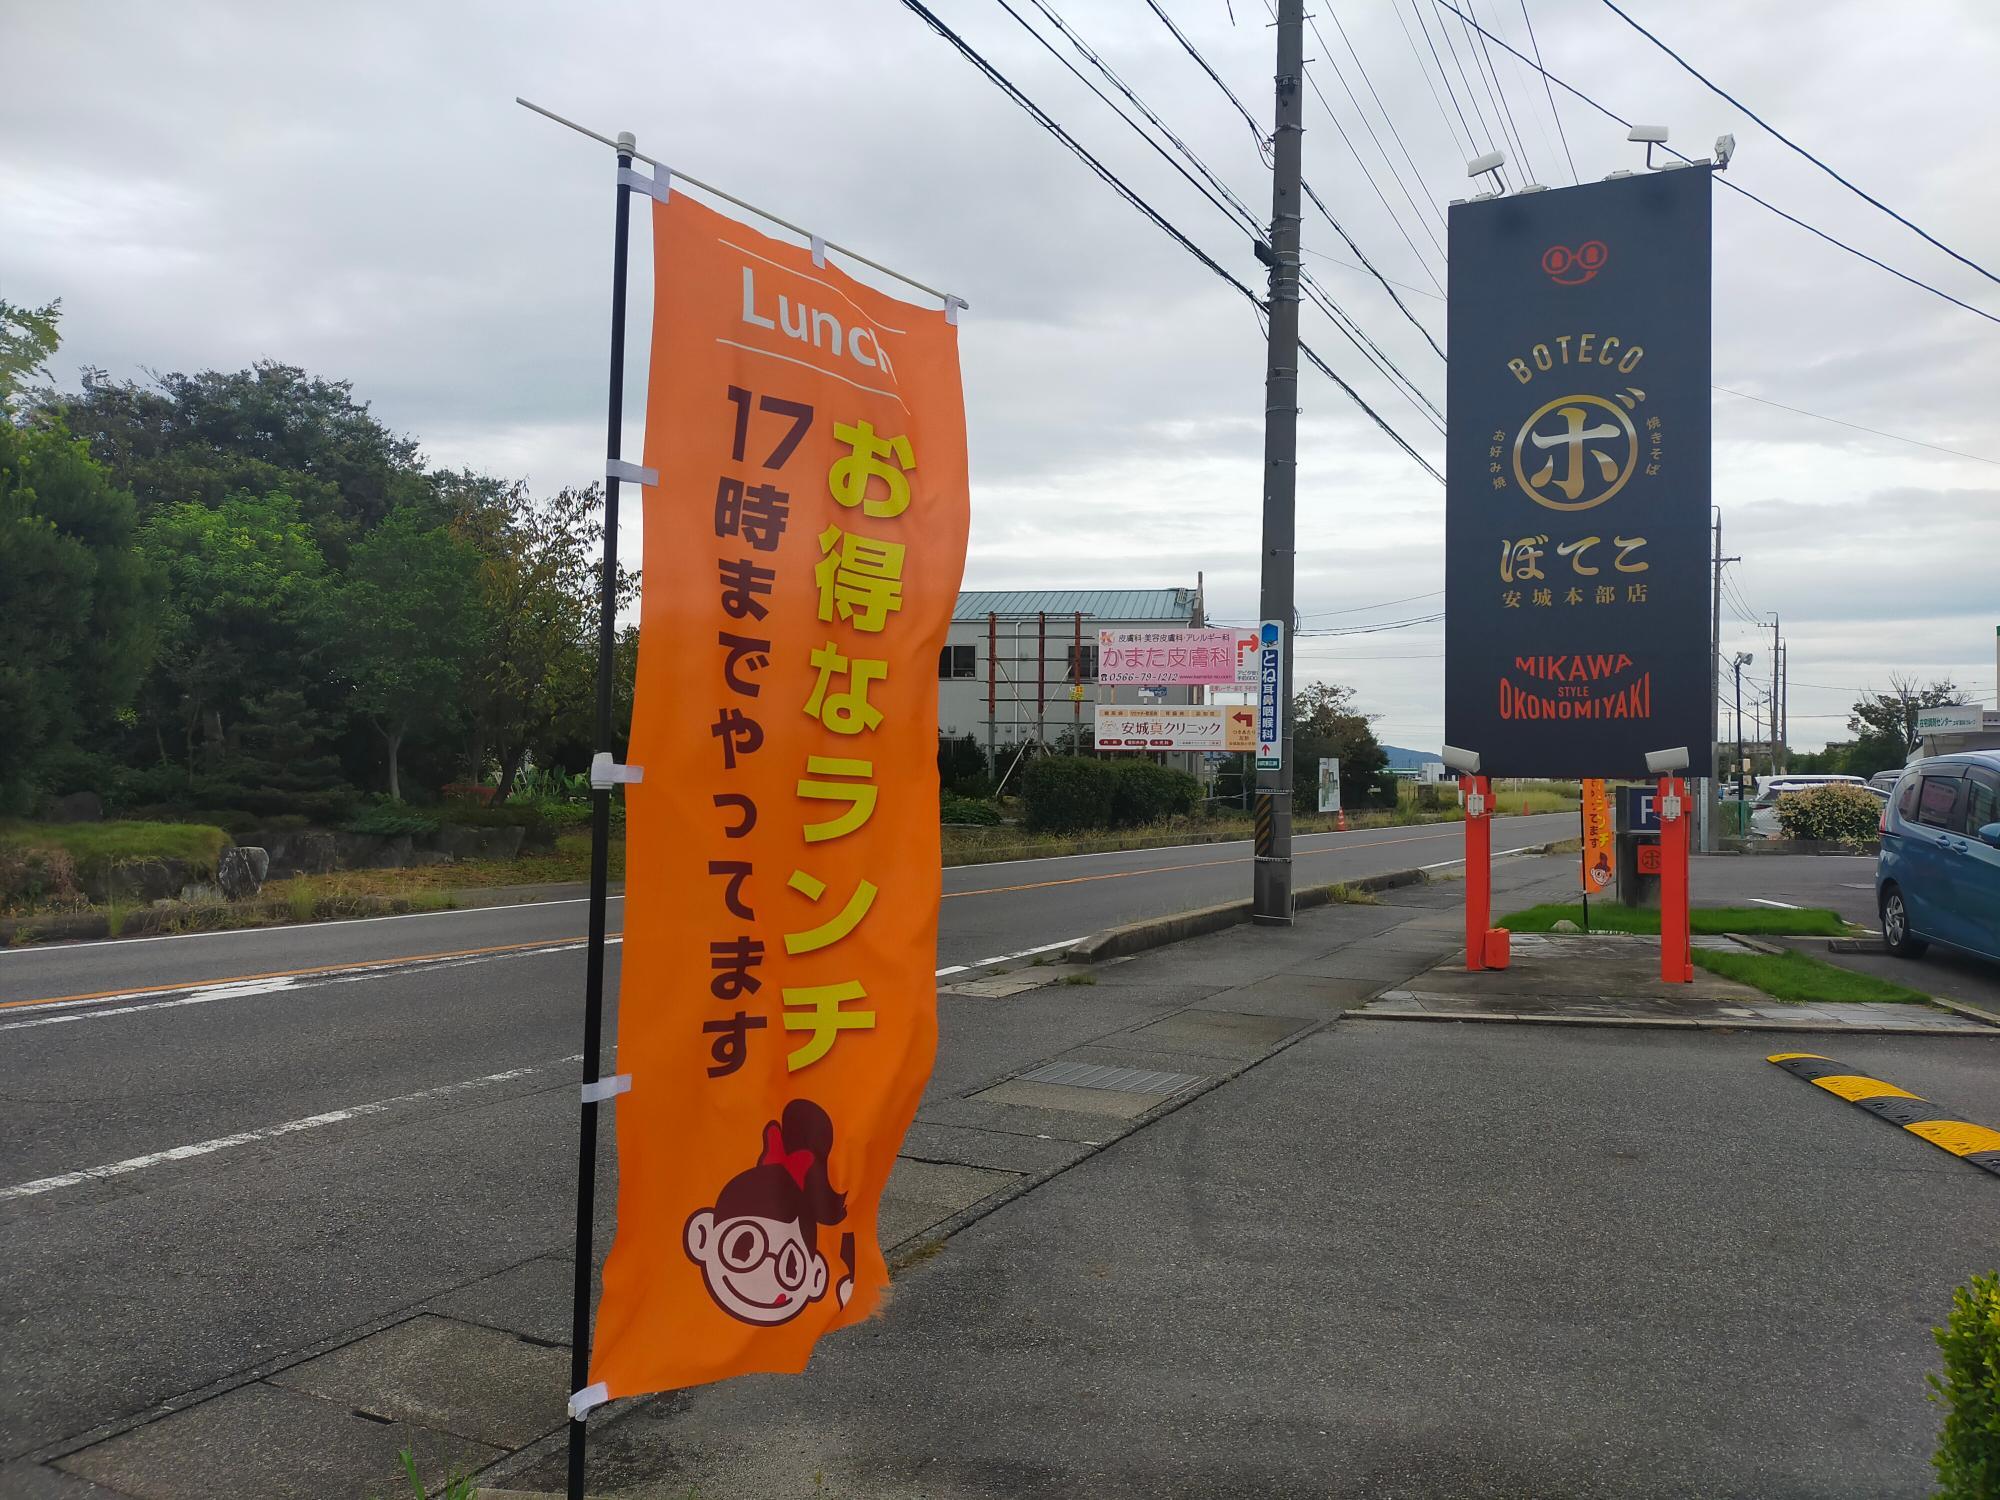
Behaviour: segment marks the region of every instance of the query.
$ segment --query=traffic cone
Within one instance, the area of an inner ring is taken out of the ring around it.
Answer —
[[[1348,831],[1348,826],[1343,807],[1338,810],[1338,830],[1343,832]]]

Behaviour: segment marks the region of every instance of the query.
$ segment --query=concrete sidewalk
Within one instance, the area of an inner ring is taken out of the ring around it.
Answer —
[[[932,1093],[908,1149],[957,1170],[1001,1171],[1000,1138],[1033,1139],[1057,1162],[924,1231],[904,1249],[895,1297],[879,1320],[826,1340],[805,1378],[753,1378],[633,1404],[593,1424],[592,1493],[652,1500],[723,1497],[1268,1497],[1897,1496],[1927,1495],[1936,1417],[1922,1390],[1951,1285],[1993,1264],[1993,1179],[1766,1064],[1773,1039],[1753,1035],[1481,1025],[1328,1025],[1339,1012],[1425,968],[1456,944],[1460,894],[1450,885],[1387,892],[1378,907],[1327,907],[1288,932],[1231,930],[1117,964],[1072,998],[1107,1025],[1058,1060],[1169,1072],[1192,1080],[1160,1102],[1025,1077],[983,1086],[961,1071]],[[2000,1091],[1988,1042],[1852,1035],[1790,1039],[1956,1105],[1972,1119],[2000,1120]],[[1502,899],[1518,904],[1559,893],[1566,860],[1501,867]],[[494,1467],[495,1483],[559,1492],[554,1446]]]

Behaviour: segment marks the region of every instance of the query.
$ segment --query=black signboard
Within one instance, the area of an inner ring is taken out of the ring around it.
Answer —
[[[1451,207],[1446,546],[1446,742],[1479,753],[1489,775],[1642,777],[1647,751],[1686,747],[1693,768],[1705,765],[1711,734],[1709,627],[1711,169],[1701,165]]]

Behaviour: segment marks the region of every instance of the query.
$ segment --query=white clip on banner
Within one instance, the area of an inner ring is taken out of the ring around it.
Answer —
[[[969,308],[969,303],[963,299],[947,293],[944,297],[944,310],[947,323],[953,326],[959,326],[959,310]]]
[[[638,784],[643,782],[643,766],[621,764],[614,761],[610,752],[598,752],[593,757],[590,770],[590,781],[593,789],[607,789],[618,784]]]
[[[596,1382],[574,1393],[568,1398],[567,1410],[570,1420],[582,1420],[589,1411],[609,1401],[606,1382]]]
[[[812,260],[816,268],[824,268],[826,264],[826,242],[823,237],[814,234],[809,236]]]
[[[581,1103],[601,1103],[619,1094],[630,1091],[632,1084],[631,1074],[618,1074],[581,1085]]]
[[[624,460],[612,459],[607,461],[606,478],[633,483],[646,487],[657,487],[659,482],[657,470],[644,467]]]
[[[649,177],[631,168],[621,168],[618,179],[621,185],[646,194],[663,204],[670,200],[671,170],[663,163],[655,163],[653,175]]]

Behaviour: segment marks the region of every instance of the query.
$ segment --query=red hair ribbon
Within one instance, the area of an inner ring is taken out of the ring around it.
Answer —
[[[783,1167],[793,1179],[797,1187],[803,1189],[807,1174],[814,1161],[814,1155],[809,1149],[786,1151],[780,1126],[775,1121],[766,1125],[764,1151],[758,1165],[776,1164]]]

